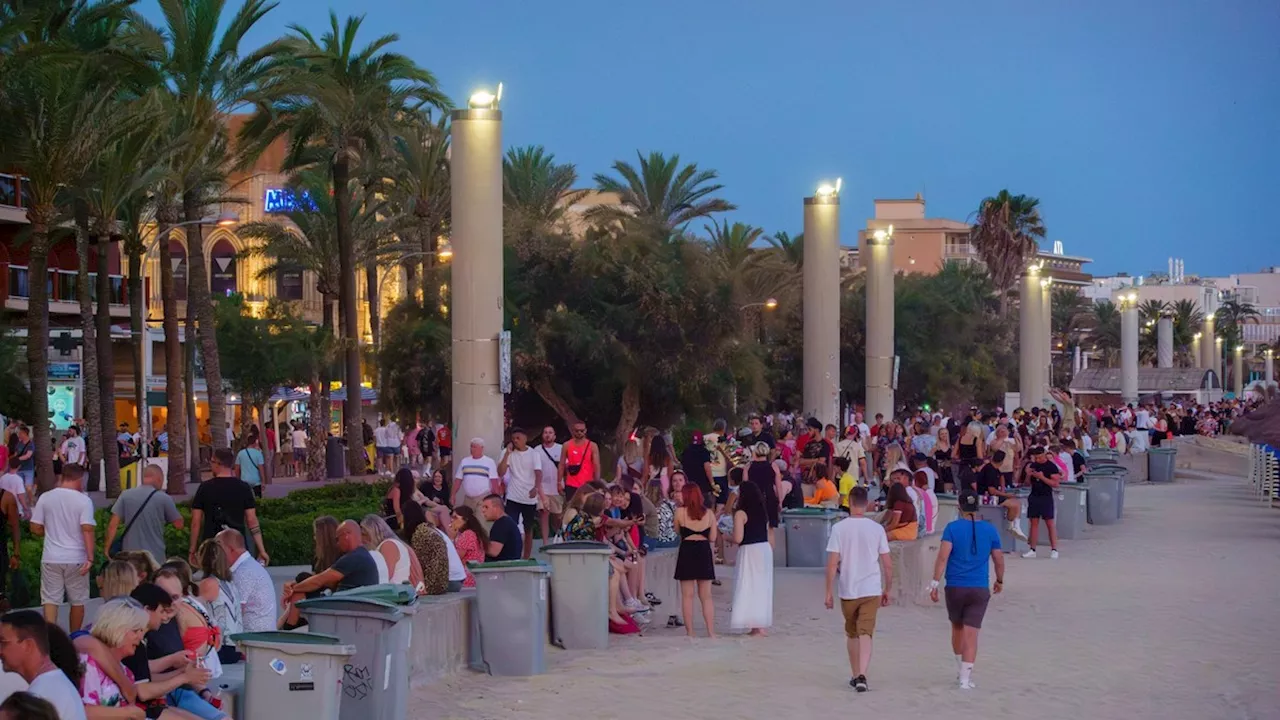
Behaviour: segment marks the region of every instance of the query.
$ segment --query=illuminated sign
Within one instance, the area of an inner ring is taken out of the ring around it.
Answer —
[[[315,206],[306,190],[299,196],[293,190],[286,188],[269,188],[265,190],[263,203],[264,213],[271,214],[287,213],[299,210],[316,210]]]

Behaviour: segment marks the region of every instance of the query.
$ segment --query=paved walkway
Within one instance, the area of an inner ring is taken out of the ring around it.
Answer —
[[[319,487],[324,485],[345,482],[364,482],[373,483],[383,479],[375,474],[343,479],[327,479],[321,482],[310,482],[301,477],[276,478],[264,488],[264,498],[282,498],[294,491]],[[111,507],[115,501],[107,499],[104,491],[100,490],[87,493],[93,501],[96,508]],[[194,495],[197,485],[193,483],[189,483],[184,486],[187,490],[183,494],[173,495],[176,502],[182,502],[191,499]],[[206,471],[202,473],[203,479],[209,479],[210,473]]]
[[[1280,514],[1253,501],[1243,480],[1196,473],[1171,486],[1130,487],[1122,525],[1092,528],[1085,539],[1063,543],[1061,560],[1009,558],[1005,593],[994,598],[984,626],[974,691],[957,691],[944,609],[894,606],[881,612],[869,694],[857,695],[847,685],[849,674],[838,612],[822,608],[822,575],[812,571],[782,571],[776,576],[775,629],[771,638],[684,639],[680,631],[657,629],[640,638],[614,636],[607,652],[549,651],[550,672],[530,679],[494,678],[468,672],[415,691],[409,718],[556,718],[586,715],[596,719],[830,717],[853,711],[864,717],[929,718],[1141,720],[1146,718],[1257,719],[1280,717]],[[716,590],[718,631],[725,633],[732,582]],[[659,610],[665,617],[679,601],[669,597]]]

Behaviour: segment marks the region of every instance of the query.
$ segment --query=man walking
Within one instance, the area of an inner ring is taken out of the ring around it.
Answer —
[[[825,605],[829,609],[833,609],[836,577],[839,569],[839,593],[841,609],[845,622],[848,656],[853,677],[849,683],[858,692],[866,692],[868,688],[867,674],[872,652],[872,640],[878,608],[889,604],[889,591],[892,585],[892,565],[886,532],[883,527],[865,514],[868,501],[867,488],[859,486],[851,490],[849,500],[850,517],[832,526],[827,546],[826,589]]]
[[[210,464],[213,477],[199,485],[191,504],[191,534],[189,548],[189,561],[194,565],[198,564],[196,552],[199,543],[212,538],[223,529],[231,528],[253,537],[260,563],[265,567],[269,561],[256,513],[256,503],[253,491],[249,485],[235,476],[235,458],[229,448],[219,448],[214,451]]]
[[[33,510],[30,527],[33,534],[44,539],[41,567],[41,593],[43,614],[47,622],[56,623],[59,605],[65,600],[70,603],[68,630],[75,633],[82,625],[86,603],[89,598],[89,574],[94,556],[94,522],[92,501],[80,490],[85,470],[80,465],[66,465],[58,485],[40,496]]]
[[[951,627],[951,641],[957,664],[959,688],[973,690],[972,673],[976,659],[978,636],[991,594],[1002,592],[1005,567],[998,530],[989,523],[977,518],[979,499],[977,494],[965,489],[958,497],[960,517],[948,524],[944,530],[930,587],[930,598],[938,603],[940,582],[945,571],[945,600]],[[994,586],[989,583],[988,560],[994,563],[996,574]]]
[[[499,478],[506,478],[505,513],[515,522],[523,521],[524,530],[523,537],[522,559],[530,559],[533,541],[532,530],[533,523],[538,516],[538,500],[542,485],[542,459],[527,443],[527,435],[522,428],[513,428],[511,432],[512,442],[508,444],[497,470]]]
[[[8,613],[0,617],[0,658],[6,671],[18,674],[28,683],[28,692],[49,702],[57,712],[58,720],[86,720],[85,705],[76,686],[49,658],[49,624],[34,611],[23,610]]]
[[[1059,486],[1062,480],[1062,473],[1058,465],[1050,460],[1044,446],[1035,446],[1031,450],[1032,461],[1026,471],[1026,475],[1031,481],[1031,490],[1027,506],[1030,529],[1028,544],[1030,549],[1021,556],[1025,558],[1037,558],[1036,549],[1039,521],[1044,520],[1048,532],[1051,549],[1050,559],[1058,559],[1054,490]]]
[[[276,629],[276,597],[275,586],[268,572],[260,563],[254,562],[246,550],[244,537],[238,530],[226,529],[216,534],[216,542],[222,549],[230,565],[231,580],[242,607],[242,627],[245,632],[268,632]]]
[[[550,532],[559,532],[560,518],[564,509],[563,492],[559,478],[559,467],[562,455],[562,446],[557,442],[555,429],[549,425],[542,429],[541,443],[536,452],[541,464],[541,480],[538,501],[538,505],[541,533],[544,546],[548,544]]]
[[[184,521],[177,509],[174,500],[163,490],[165,480],[163,471],[159,466],[149,465],[143,471],[141,482],[138,486],[125,491],[119,496],[112,508],[112,514],[107,526],[104,546],[109,557],[122,521],[124,525],[124,532],[120,535],[121,549],[127,551],[146,550],[155,558],[165,558],[164,525],[171,524],[180,531],[184,526]]]

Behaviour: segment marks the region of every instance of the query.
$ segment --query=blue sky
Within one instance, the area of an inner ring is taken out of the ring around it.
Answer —
[[[842,230],[847,243],[872,212],[872,199],[926,194],[929,216],[965,219],[983,197],[1004,188],[1040,197],[1050,240],[1063,240],[1068,253],[1092,257],[1094,274],[1163,270],[1168,256],[1184,257],[1188,274],[1224,274],[1280,264],[1280,238],[1271,205],[1280,183],[1280,4],[1274,0],[834,0],[649,0],[632,4],[571,0],[377,0],[283,0],[251,36],[256,45],[295,23],[321,30],[330,6],[342,15],[366,13],[365,38],[399,32],[399,49],[436,74],[443,89],[458,101],[476,87],[503,81],[506,144],[540,144],[578,168],[583,186],[617,159],[634,160],[636,150],[660,149],[720,172],[726,197],[740,206],[731,219],[794,233],[800,230],[802,199],[823,179],[844,176]]]

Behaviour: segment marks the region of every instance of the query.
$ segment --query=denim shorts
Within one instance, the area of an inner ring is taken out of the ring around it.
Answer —
[[[167,694],[166,699],[169,705],[185,711],[194,715],[202,720],[227,720],[228,716],[220,710],[214,707],[202,698],[194,691],[186,687],[180,687]]]

